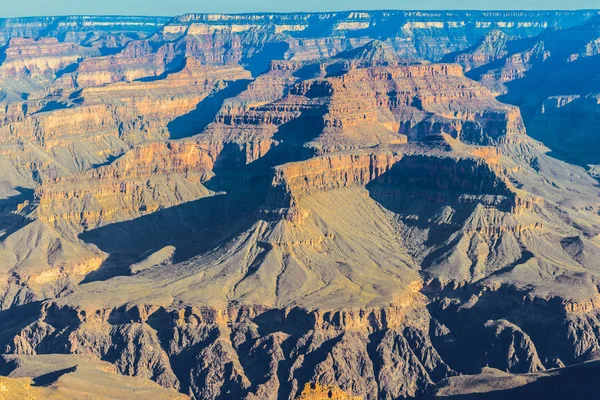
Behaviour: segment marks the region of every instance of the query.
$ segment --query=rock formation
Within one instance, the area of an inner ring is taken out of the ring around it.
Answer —
[[[0,362],[2,373],[9,377],[2,377],[0,383],[2,390],[2,398],[7,399],[21,398],[26,399],[53,399],[76,398],[82,399],[105,398],[117,398],[140,399],[151,397],[157,399],[171,400],[188,398],[174,390],[165,389],[151,381],[140,378],[128,377],[116,373],[114,366],[109,363],[98,361],[92,357],[85,356],[59,355],[49,356],[4,356]]]
[[[558,398],[592,398],[597,396],[599,390],[593,378],[597,372],[598,362],[596,361],[564,369],[526,374],[511,374],[491,368],[484,368],[480,374],[465,376],[453,377],[443,382],[437,387],[424,399],[447,399],[462,398],[471,400],[486,399],[503,399],[507,396],[512,396],[528,398],[541,398],[551,396]]]
[[[302,14],[186,15],[169,19],[137,17],[77,17],[3,20],[0,29],[3,48],[0,63],[0,368],[2,388],[36,396],[84,397],[110,390],[113,396],[200,399],[441,398],[497,388],[513,393],[536,393],[547,381],[553,388],[595,356],[600,347],[600,238],[600,192],[597,167],[584,168],[555,159],[539,138],[556,151],[551,135],[579,129],[564,154],[589,153],[597,102],[593,67],[597,61],[597,12],[373,12]]]
[[[448,60],[456,61],[472,69],[466,74],[471,78],[479,80],[497,93],[504,93],[502,100],[520,107],[530,135],[536,139],[543,141],[558,158],[583,166],[598,163],[593,131],[597,121],[598,107],[597,43],[600,39],[600,20],[595,16],[584,23],[566,29],[548,31],[527,39],[497,40],[487,37],[478,45],[453,55],[448,56]],[[495,36],[500,37],[500,31]]]

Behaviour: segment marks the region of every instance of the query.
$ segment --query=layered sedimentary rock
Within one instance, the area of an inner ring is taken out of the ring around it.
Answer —
[[[97,249],[90,249],[76,238],[83,228],[132,218],[212,194],[201,183],[209,177],[214,158],[213,149],[189,143],[176,144],[154,143],[129,151],[133,145],[147,139],[186,136],[190,124],[203,123],[203,109],[196,110],[199,104],[211,94],[226,89],[228,81],[249,76],[241,67],[211,68],[201,66],[193,60],[186,60],[180,71],[160,80],[124,86],[115,85],[83,91],[56,104],[52,102],[8,108],[3,129],[2,159],[5,166],[7,185],[24,189],[13,190],[17,195],[6,211],[5,224],[9,233],[27,225],[21,233],[8,239],[5,247],[23,246],[16,257],[11,255],[6,265],[7,280],[3,304],[8,305],[62,291],[72,280],[79,281],[102,265],[106,257]],[[25,251],[35,246],[27,237],[38,231],[39,254]],[[31,218],[40,218],[51,225],[28,224]],[[219,99],[209,98],[206,103],[219,105]],[[34,203],[38,216],[29,214]],[[93,169],[104,164],[105,172]],[[41,273],[45,278],[29,278]],[[113,166],[109,163],[122,156]],[[158,174],[160,167],[164,173]]]
[[[353,38],[367,38],[371,39],[383,37],[397,53],[404,57],[427,59],[438,59],[447,53],[461,49],[475,43],[490,29],[502,29],[512,36],[526,37],[540,32],[549,27],[564,27],[581,22],[593,15],[595,12],[468,12],[452,11],[446,12],[398,11],[351,12],[276,15],[262,14],[231,15],[189,14],[176,18],[164,27],[162,33],[168,37],[175,37],[184,33],[211,32],[227,29],[237,32],[245,32],[257,26],[272,25],[275,32],[288,34],[292,37],[289,56],[304,59],[308,56],[320,58],[333,55],[331,49],[336,52],[365,44]],[[354,39],[343,40],[344,35]],[[325,35],[325,39],[317,38]]]
[[[27,75],[31,76],[49,74],[55,74],[85,58],[100,54],[72,43],[61,43],[55,38],[25,39],[15,39],[10,40],[4,52],[4,60],[2,64],[2,75],[6,76],[17,77],[20,75]]]
[[[596,164],[593,127],[596,123],[598,82],[597,69],[597,43],[600,36],[599,21],[597,17],[579,25],[563,30],[548,31],[526,40],[515,39],[491,42],[489,36],[481,44],[449,57],[466,65],[464,60],[482,59],[475,68],[468,72],[469,76],[480,81],[497,93],[505,93],[502,100],[519,106],[524,114],[529,134],[547,145],[561,158],[581,165]]]
[[[157,143],[135,148],[110,165],[89,171],[81,175],[61,178],[45,183],[34,193],[39,203],[39,218],[43,221],[51,223],[72,223],[92,228],[102,224],[129,219],[145,213],[153,212],[163,207],[168,207],[203,197],[210,194],[201,184],[209,178],[213,160],[208,151],[197,147],[193,142],[171,144]]]
[[[217,397],[221,395],[249,398],[294,398],[300,395],[305,384],[315,380],[367,398],[377,397],[377,382],[382,382],[381,396],[412,396],[424,390],[431,382],[451,373],[427,339],[428,320],[409,318],[420,310],[419,295],[415,298],[384,309],[374,309],[368,312],[307,312],[297,308],[267,312],[263,309],[234,306],[224,309],[188,307],[168,311],[161,307],[135,307],[125,306],[113,309],[73,309],[69,306],[52,306],[42,311],[41,319],[21,331],[20,338],[6,345],[14,352],[25,354],[43,354],[45,347],[64,346],[67,351],[82,354],[90,354],[115,360],[116,370],[154,379],[165,386],[176,387],[194,397]],[[131,364],[131,340],[136,340],[135,346],[144,346],[147,350]],[[25,338],[33,333],[42,345],[29,344]],[[71,332],[67,337],[59,332],[67,323]],[[355,370],[356,362],[364,365],[362,370]],[[289,325],[285,333],[276,329]]]
[[[209,96],[224,89],[229,81],[250,76],[240,67],[214,68],[199,66],[192,58],[183,62],[181,71],[169,75],[163,80],[136,83],[129,85],[117,84],[75,92],[67,99],[45,101],[45,105],[32,110],[23,107],[8,111],[5,125],[0,128],[4,133],[1,138],[5,146],[13,146],[17,143],[31,142],[68,170],[84,170],[96,165],[100,165],[122,154],[131,146],[142,141],[161,138],[187,136],[188,125],[204,118],[199,104]],[[209,104],[214,100],[210,98],[205,102]],[[213,101],[218,104],[218,99]]]
[[[205,65],[231,65],[243,63],[251,71],[261,72],[267,67],[270,59],[279,58],[286,46],[281,37],[266,27],[254,27],[250,32],[236,32],[229,29],[219,30],[213,33],[207,32],[189,32],[175,39],[167,38],[157,34],[147,39],[130,42],[118,53],[100,57],[86,59],[69,75],[77,87],[85,87],[120,81],[133,81],[139,79],[160,76],[165,73],[177,71],[185,58],[195,58]]]
[[[494,30],[487,33],[479,43],[472,47],[456,55],[451,54],[445,57],[446,62],[447,61],[455,62],[463,66],[464,70],[467,71],[471,70],[505,57],[508,54],[506,46],[510,36],[499,30]]]
[[[123,80],[132,80],[159,75],[177,68],[183,57],[195,57],[210,65],[221,65],[231,63],[242,63],[256,74],[265,70],[270,59],[277,58],[304,60],[315,60],[365,45],[375,38],[381,38],[400,57],[436,60],[448,52],[461,50],[475,43],[488,31],[498,29],[513,37],[527,37],[541,32],[548,27],[569,27],[595,14],[588,12],[459,13],[449,12],[445,14],[418,12],[363,12],[275,15],[187,15],[173,19],[153,35],[148,34],[164,20],[160,18],[148,19],[132,17],[99,18],[95,17],[74,17],[34,20],[5,20],[6,38],[41,35],[47,26],[47,34],[57,36],[66,33],[65,40],[86,46],[100,53],[101,57],[85,58],[62,72],[81,87]]]
[[[595,12],[388,12],[307,14],[188,15],[175,18],[150,35],[152,23],[140,18],[70,18],[6,24],[5,83],[0,111],[0,347],[4,353],[1,374],[35,379],[56,373],[51,390],[84,396],[80,379],[106,379],[122,398],[131,389],[144,396],[266,399],[332,397],[374,399],[414,398],[458,392],[472,380],[513,390],[521,382],[555,374],[550,369],[593,359],[600,346],[598,315],[600,275],[600,190],[586,170],[551,158],[546,147],[528,136],[526,128],[561,126],[561,121],[594,115],[595,92],[554,96],[547,81],[537,90],[519,89],[517,81],[535,82],[546,72],[596,63],[595,20],[574,27]],[[494,97],[506,89],[510,100],[527,93],[514,107]],[[573,88],[592,75],[587,73],[560,86]],[[106,367],[128,377],[97,372],[97,364]]]
[[[93,32],[100,32],[108,34],[138,34],[149,35],[171,19],[166,17],[110,16],[68,16],[58,17],[38,17],[4,18],[0,20],[0,43],[5,44],[12,38],[27,38],[47,36],[52,37],[59,37],[63,36],[69,41],[86,40]]]

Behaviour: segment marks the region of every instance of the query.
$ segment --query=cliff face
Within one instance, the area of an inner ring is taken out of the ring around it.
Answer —
[[[365,11],[359,12],[319,13],[277,15],[261,14],[231,15],[205,14],[190,14],[175,18],[162,29],[162,34],[169,38],[186,32],[194,34],[227,29],[236,32],[244,32],[256,26],[271,25],[276,33],[285,33],[293,37],[288,55],[293,58],[305,59],[314,55],[321,57],[333,55],[331,50],[346,49],[363,45],[356,39],[363,38],[373,39],[384,37],[386,41],[400,56],[432,60],[441,58],[444,54],[464,48],[476,42],[490,29],[501,29],[511,36],[524,37],[539,33],[549,27],[569,27],[592,16],[595,12],[462,12],[458,11],[442,12],[410,11]],[[342,40],[345,35],[350,40]],[[326,35],[326,39],[317,38]]]
[[[493,41],[491,37],[484,39],[481,44],[448,57],[467,66],[470,60],[481,59],[467,75],[478,80],[497,93],[503,93],[502,100],[519,106],[523,113],[529,134],[535,138],[544,142],[559,158],[581,165],[596,164],[598,160],[594,155],[596,149],[591,126],[595,121],[598,86],[597,65],[597,45],[600,34],[598,18],[596,17],[581,24],[567,29],[546,32],[526,40],[511,40]]]
[[[32,76],[48,74],[55,74],[86,57],[100,55],[93,50],[84,48],[73,43],[60,43],[56,38],[24,39],[15,39],[10,40],[4,52],[4,61],[2,64],[2,74],[15,78],[19,77],[19,75],[27,75]]]
[[[72,223],[90,228],[116,221],[120,221],[153,212],[163,207],[169,207],[206,196],[211,193],[201,185],[211,174],[211,168],[214,162],[207,151],[199,148],[193,143],[169,144],[155,143],[142,147],[138,147],[127,153],[112,164],[89,171],[80,175],[60,178],[46,182],[36,190],[35,196],[38,203],[39,220],[51,223]]]
[[[471,70],[505,57],[508,53],[506,46],[509,40],[509,36],[502,31],[498,30],[492,30],[486,34],[478,44],[458,54],[450,54],[443,59],[449,62],[455,62],[463,66],[465,71]]]
[[[134,17],[77,17],[3,20],[0,32],[5,44],[0,61],[0,344],[3,354],[0,371],[16,389],[46,394],[36,380],[53,373],[52,393],[94,393],[110,389],[81,386],[80,380],[98,379],[119,391],[115,396],[141,395],[203,399],[422,398],[447,377],[450,386],[487,366],[533,380],[547,369],[588,361],[600,347],[598,316],[600,275],[600,193],[597,183],[584,169],[550,158],[544,145],[531,139],[527,132],[580,132],[570,137],[573,150],[592,137],[597,99],[591,67],[597,62],[597,20],[580,23],[597,12],[409,12],[392,11],[301,14],[187,15],[170,19]]]
[[[241,398],[295,398],[301,394],[306,383],[316,380],[364,398],[376,398],[380,396],[412,396],[423,391],[430,383],[451,373],[427,338],[428,326],[427,319],[410,321],[409,316],[418,312],[420,306],[406,302],[383,310],[338,313],[308,313],[299,309],[289,309],[267,313],[260,309],[232,307],[222,310],[191,307],[168,311],[157,307],[127,307],[111,310],[73,309],[63,306],[51,306],[42,310],[40,321],[24,328],[14,341],[6,345],[8,350],[20,354],[43,354],[46,348],[62,347],[68,352],[112,358],[119,372],[150,378],[197,398],[214,398],[224,394]],[[131,344],[145,347],[144,354],[131,364]],[[69,326],[69,335],[60,334],[61,326]],[[271,330],[275,327],[290,326],[285,332]],[[38,344],[29,342],[30,335],[36,335]],[[360,370],[353,368],[358,363],[364,366]]]
[[[35,104],[36,108],[30,109],[28,104],[18,107],[7,108],[4,125],[0,128],[4,145],[9,146],[22,142],[31,142],[63,167],[72,171],[85,170],[95,165],[100,165],[123,154],[132,145],[147,140],[186,135],[187,124],[202,119],[201,110],[197,110],[198,104],[208,96],[225,88],[227,81],[244,78],[250,76],[239,67],[219,68],[213,69],[200,66],[193,60],[187,60],[180,71],[161,80],[124,85],[117,84],[78,91],[67,99],[45,100],[41,105]]]
[[[99,16],[66,16],[64,17],[38,17],[4,18],[0,19],[0,42],[4,45],[14,38],[60,37],[64,37],[69,41],[78,41],[88,39],[92,35],[106,34],[113,35],[122,34],[149,35],[171,19],[166,17],[110,16],[105,17]]]
[[[182,58],[194,57],[209,65],[219,65],[241,63],[255,74],[264,71],[271,59],[317,60],[368,44],[374,39],[381,39],[401,58],[438,60],[448,53],[462,50],[477,43],[483,35],[494,30],[512,37],[523,38],[538,34],[548,28],[564,28],[580,23],[594,15],[594,11],[556,12],[446,12],[442,13],[420,12],[376,12],[354,12],[276,15],[271,14],[221,15],[187,15],[169,20],[159,17],[54,17],[5,19],[0,24],[0,43],[9,45],[10,39],[46,37],[63,37],[64,45],[79,46],[78,51],[60,59],[55,56],[40,56],[48,50],[39,51],[36,60],[20,61],[8,68],[12,72],[30,67],[46,70],[55,69],[69,84],[84,87],[124,80],[128,81],[155,76],[177,69]],[[29,84],[26,92],[30,94],[39,89],[40,81]],[[84,52],[87,57],[76,57],[76,52]],[[6,95],[17,97],[23,93],[12,93]],[[18,92],[23,86],[13,88]]]

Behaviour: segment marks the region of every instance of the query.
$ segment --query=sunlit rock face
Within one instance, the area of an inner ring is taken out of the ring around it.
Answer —
[[[0,223],[0,385],[22,396],[84,398],[107,394],[117,398],[268,399],[358,399],[434,398],[504,390],[534,396],[541,386],[560,387],[569,376],[594,374],[594,360],[600,345],[598,316],[600,303],[600,193],[595,148],[598,95],[598,11],[533,12],[471,11],[371,11],[291,14],[189,14],[177,17],[50,17],[5,19],[0,22]]]

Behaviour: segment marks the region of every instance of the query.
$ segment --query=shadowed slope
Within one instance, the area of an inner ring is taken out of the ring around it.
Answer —
[[[480,375],[454,377],[444,382],[434,389],[434,394],[424,397],[428,400],[438,399],[453,400],[501,400],[515,398],[546,399],[551,400],[576,399],[588,399],[597,398],[600,394],[600,387],[596,379],[600,366],[598,360],[562,369],[545,371],[540,373],[515,375],[492,369],[485,369]]]

